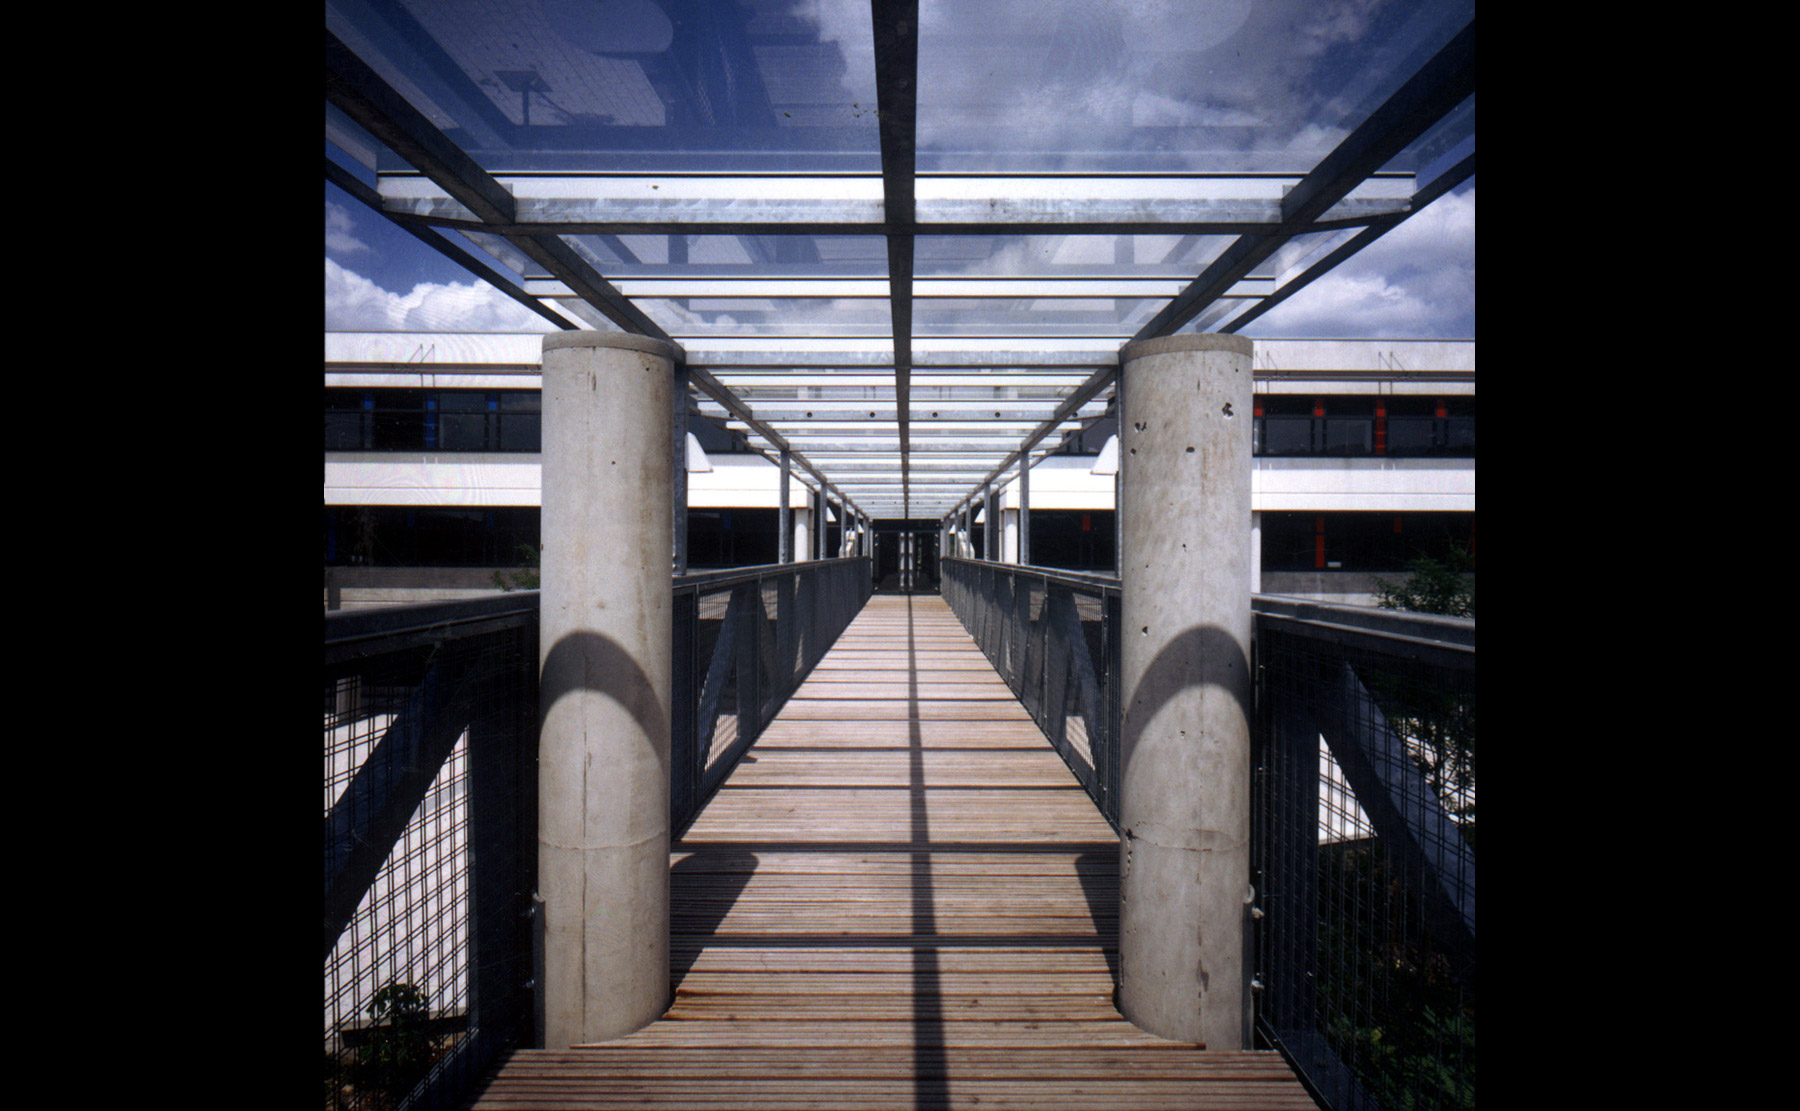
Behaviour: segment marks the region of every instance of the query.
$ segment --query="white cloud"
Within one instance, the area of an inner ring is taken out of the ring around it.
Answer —
[[[328,254],[353,254],[370,250],[370,246],[354,236],[352,217],[345,207],[328,200],[325,203],[325,227],[326,249]]]
[[[1475,195],[1473,187],[1443,197],[1245,328],[1245,335],[1275,337],[1475,338]]]
[[[539,333],[555,331],[557,326],[483,283],[419,283],[407,294],[392,293],[328,258],[325,263],[326,331],[433,331],[454,332]]]

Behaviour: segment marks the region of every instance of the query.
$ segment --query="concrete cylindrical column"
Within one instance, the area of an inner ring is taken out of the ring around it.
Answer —
[[[620,1037],[660,1017],[670,1001],[669,926],[671,603],[669,557],[672,541],[671,369],[680,349],[663,341],[621,333],[562,332],[543,337],[542,581],[540,627],[539,874],[543,944],[540,976],[545,1045],[556,1047]]]
[[[1163,1037],[1233,1051],[1250,1047],[1245,945],[1249,890],[1250,598],[1252,343],[1241,336],[1196,333],[1127,344],[1119,355],[1127,405],[1121,421],[1123,734],[1121,751],[1120,1010],[1136,1026]]]

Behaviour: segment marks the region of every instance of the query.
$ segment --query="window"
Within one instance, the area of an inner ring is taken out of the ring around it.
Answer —
[[[1316,395],[1258,394],[1253,429],[1253,453],[1258,456],[1474,456],[1474,398],[1395,395]]]
[[[541,511],[536,507],[502,507],[480,508],[444,507],[335,506],[326,508],[324,547],[326,566],[437,567],[516,567],[522,562],[520,548],[538,546]]]
[[[354,451],[541,452],[541,392],[534,390],[507,390],[503,391],[398,389],[367,390],[326,389],[325,412],[325,451]]]
[[[1265,572],[1340,571],[1402,573],[1409,562],[1422,555],[1445,560],[1457,553],[1474,556],[1474,513],[1266,512],[1262,514],[1262,568]]]

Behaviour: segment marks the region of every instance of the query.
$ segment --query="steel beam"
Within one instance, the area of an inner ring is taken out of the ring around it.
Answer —
[[[887,242],[896,398],[901,415],[899,422],[901,480],[904,488],[909,478],[908,419],[911,368],[914,194],[915,185],[918,46],[918,0],[871,0],[883,188],[883,220],[890,230]],[[903,516],[912,516],[903,497]]]

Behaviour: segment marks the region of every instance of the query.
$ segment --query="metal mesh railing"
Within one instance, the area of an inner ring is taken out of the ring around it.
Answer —
[[[1255,596],[1253,641],[1257,664],[1253,781],[1254,983],[1258,1029],[1268,1042],[1281,1048],[1324,1105],[1337,1110],[1470,1108],[1474,1097],[1474,847],[1476,771],[1473,621]],[[942,593],[1116,829],[1120,754],[1119,599],[1117,579],[946,558]]]
[[[324,924],[324,1098],[327,1109],[374,1111],[453,1106],[507,1047],[532,1041],[532,894],[536,886],[538,595],[528,592],[467,601],[327,615],[323,682],[325,903]],[[685,576],[673,582],[672,657],[671,822],[679,833],[866,601],[871,591],[869,560],[858,558]]]
[[[671,820],[676,831],[684,830],[739,759],[873,593],[869,559],[861,557],[692,574],[675,580],[674,657],[676,661]]]
[[[1258,1023],[1331,1108],[1460,1109],[1475,1104],[1475,702],[1473,622],[1325,606],[1286,606],[1269,613],[1272,603],[1257,612],[1258,713],[1255,770],[1256,887],[1261,915],[1257,937]]]
[[[324,680],[325,796],[325,1103],[328,1108],[361,1109],[446,1106],[497,1050],[528,1032],[528,935],[523,914],[532,885],[530,810],[535,800],[525,740],[535,735],[536,608],[511,598],[477,605],[429,606],[328,618]]]
[[[1120,597],[1117,581],[1106,577],[947,557],[942,562],[944,598],[1109,821],[1118,828],[1119,644],[1117,634]]]

